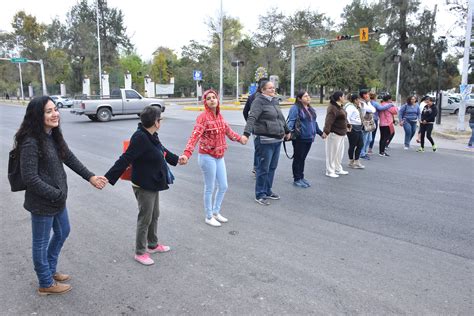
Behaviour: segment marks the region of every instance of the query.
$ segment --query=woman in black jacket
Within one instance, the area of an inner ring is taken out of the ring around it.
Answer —
[[[70,284],[56,283],[68,281],[70,276],[56,271],[59,255],[62,247],[70,232],[70,227],[66,202],[68,192],[67,179],[63,164],[67,166],[98,189],[102,189],[108,181],[104,178],[96,176],[81,163],[69,149],[64,139],[59,125],[60,121],[59,111],[50,97],[45,96],[35,98],[29,102],[23,121],[15,136],[15,152],[20,154],[20,166],[22,179],[26,186],[24,208],[31,213],[32,231],[32,254],[34,266],[39,282],[39,295],[60,294],[68,292],[71,288]]]
[[[435,119],[437,115],[437,108],[433,105],[433,101],[430,97],[425,100],[426,104],[421,114],[420,127],[420,142],[421,147],[416,152],[424,152],[425,134],[427,138],[430,142],[432,146],[432,150],[435,152],[437,150],[437,146],[435,145],[434,141],[431,136]]]
[[[125,170],[131,163],[132,169],[131,181],[134,193],[138,203],[139,210],[137,223],[136,238],[135,260],[144,265],[151,265],[155,262],[150,258],[149,253],[160,253],[169,251],[170,247],[158,243],[157,228],[159,213],[159,192],[168,189],[174,178],[166,163],[176,166],[181,158],[167,150],[160,142],[157,132],[161,125],[161,111],[157,107],[151,106],[146,106],[140,115],[141,124],[140,122],[137,130],[131,137],[129,146],[125,152],[120,157],[105,175],[105,176],[113,186]]]

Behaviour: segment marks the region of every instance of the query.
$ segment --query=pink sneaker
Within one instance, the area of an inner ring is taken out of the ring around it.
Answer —
[[[161,245],[163,244],[159,244],[154,248],[148,248],[148,253],[162,253],[170,251],[170,247],[169,246]]]
[[[148,253],[146,253],[142,255],[135,255],[135,257],[134,257],[136,261],[144,265],[150,265],[154,264],[154,262],[150,257]]]

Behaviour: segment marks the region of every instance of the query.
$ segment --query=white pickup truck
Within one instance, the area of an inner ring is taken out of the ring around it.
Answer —
[[[103,122],[110,121],[113,116],[118,115],[123,115],[138,114],[142,111],[144,107],[150,105],[159,107],[163,113],[165,110],[165,102],[161,99],[149,98],[145,98],[136,91],[132,89],[118,89],[112,91],[110,98],[92,99],[83,99],[79,102],[76,101],[74,107],[70,112],[77,115],[86,115],[90,120]]]

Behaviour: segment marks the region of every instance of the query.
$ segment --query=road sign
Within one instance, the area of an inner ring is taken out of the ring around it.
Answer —
[[[28,59],[24,58],[12,58],[9,60],[13,63],[27,63],[28,61]]]
[[[366,28],[360,28],[359,37],[360,42],[367,42],[369,38],[369,36],[368,27],[364,27]]]
[[[198,81],[202,80],[202,71],[198,70],[193,70],[193,80]]]
[[[327,42],[325,38],[320,38],[322,39],[313,39],[308,41],[308,47],[314,47],[323,46],[327,44]]]

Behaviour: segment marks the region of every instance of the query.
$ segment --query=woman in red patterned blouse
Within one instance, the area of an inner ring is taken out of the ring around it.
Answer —
[[[207,90],[203,96],[205,111],[198,116],[192,133],[187,143],[184,153],[186,157],[184,164],[190,158],[198,141],[199,141],[198,163],[202,171],[204,179],[204,205],[206,214],[205,223],[218,228],[222,224],[229,220],[220,214],[221,206],[227,187],[227,178],[224,154],[227,147],[225,136],[234,141],[238,141],[245,145],[246,141],[242,140],[240,135],[232,130],[228,123],[224,119],[220,112],[218,96],[214,90]],[[213,196],[216,179],[217,181],[217,191],[213,202]]]

